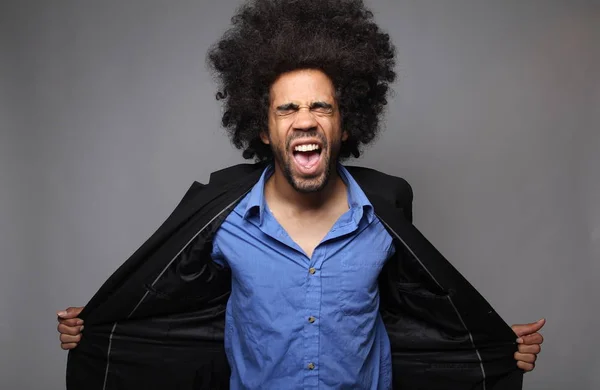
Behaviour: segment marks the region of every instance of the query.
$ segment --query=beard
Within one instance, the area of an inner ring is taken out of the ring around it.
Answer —
[[[277,145],[271,142],[271,148],[275,161],[280,168],[285,178],[295,191],[302,193],[312,193],[321,191],[328,183],[337,158],[332,159],[332,151],[337,156],[341,147],[341,140],[329,145],[326,138],[322,135],[314,131],[298,133],[288,136],[284,146],[282,142]],[[320,160],[319,164],[323,164],[325,168],[321,173],[313,176],[301,176],[293,167],[294,162],[290,150],[292,142],[301,138],[310,138],[318,138],[321,143]]]

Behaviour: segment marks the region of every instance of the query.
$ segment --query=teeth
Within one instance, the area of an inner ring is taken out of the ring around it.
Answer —
[[[295,151],[300,152],[305,152],[317,150],[319,149],[319,146],[316,144],[310,144],[306,145],[299,145],[294,148]]]

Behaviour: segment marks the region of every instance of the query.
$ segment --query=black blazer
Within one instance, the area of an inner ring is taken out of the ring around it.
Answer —
[[[79,346],[69,352],[67,367],[67,390],[162,389],[228,389],[229,370],[224,351],[224,315],[231,284],[230,271],[217,266],[210,259],[213,237],[222,222],[260,177],[265,164],[242,164],[213,173],[207,185],[195,182],[166,221],[104,284],[88,303],[80,316],[85,322],[85,330]],[[392,345],[394,390],[522,389],[522,371],[517,368],[513,355],[517,348],[515,334],[478,292],[421,234],[412,224],[412,190],[405,180],[366,168],[348,167],[349,172],[359,184],[373,205],[376,214],[395,240],[396,255],[388,261],[379,278],[381,302],[380,309]]]

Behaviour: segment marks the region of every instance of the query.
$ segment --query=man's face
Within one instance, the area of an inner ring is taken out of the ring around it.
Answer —
[[[283,74],[272,85],[270,91],[270,104],[268,116],[268,133],[261,133],[262,142],[270,145],[278,167],[295,190],[306,193],[320,191],[327,183],[331,170],[335,169],[342,141],[348,138],[347,133],[341,130],[341,119],[335,96],[335,91],[332,81],[320,70],[298,70]]]

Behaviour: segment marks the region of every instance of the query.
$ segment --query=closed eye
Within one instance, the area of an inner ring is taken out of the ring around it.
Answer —
[[[322,101],[318,101],[311,104],[308,108],[311,112],[322,115],[329,115],[333,114],[334,110],[333,105]],[[297,104],[293,103],[286,103],[275,108],[275,113],[279,116],[288,116],[295,113],[299,111],[301,107]]]
[[[294,113],[298,111],[299,109],[299,105],[292,103],[286,103],[288,104],[281,105],[277,107],[276,108],[276,114],[280,116],[286,116]]]
[[[321,114],[332,114],[333,112],[333,105],[330,104],[325,102],[313,102],[310,107],[311,111]]]

